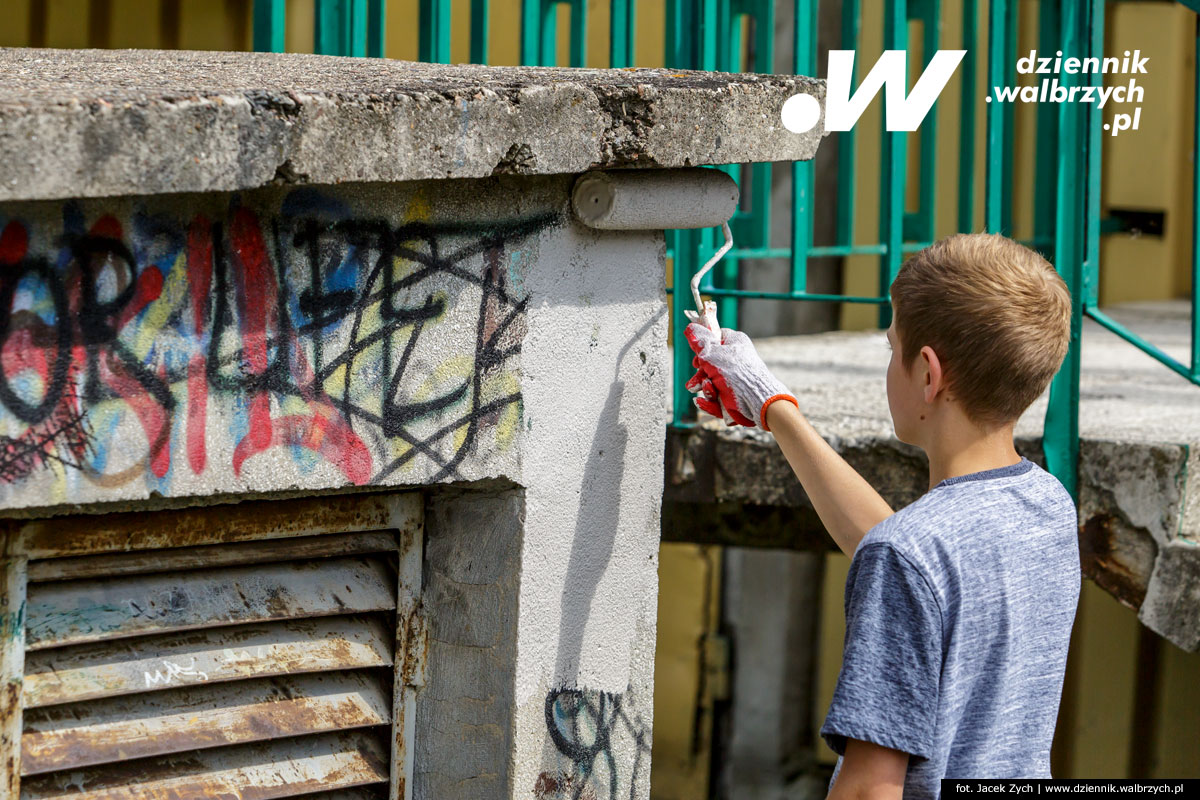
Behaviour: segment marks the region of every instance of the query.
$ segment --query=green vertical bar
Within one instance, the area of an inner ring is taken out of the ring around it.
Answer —
[[[672,421],[673,425],[685,425],[696,418],[690,394],[684,386],[692,373],[692,352],[687,344],[684,333],[687,323],[683,311],[693,303],[686,288],[692,276],[689,270],[689,258],[695,251],[694,232],[681,230],[666,231],[668,247],[672,255],[672,303],[671,326],[673,346]],[[695,28],[691,25],[695,0],[667,0],[665,12],[665,66],[674,69],[694,69],[692,50]]]
[[[1086,187],[1085,236],[1083,266],[1083,310],[1097,306],[1098,300],[1100,255],[1099,244],[1101,205],[1101,142],[1103,113],[1094,103],[1083,104],[1082,114],[1085,125],[1083,136],[1086,140]],[[1087,50],[1084,56],[1102,56],[1104,48],[1104,2],[1093,0],[1089,5]],[[1089,73],[1084,82],[1099,89],[1103,84],[1102,73]]]
[[[1192,286],[1192,347],[1191,376],[1194,381],[1200,381],[1200,12],[1196,18],[1196,42],[1194,82],[1193,179]]]
[[[470,7],[470,62],[478,64],[486,64],[488,60],[489,48],[488,44],[489,30],[489,0],[471,0]]]
[[[698,40],[700,51],[694,68],[710,71],[718,69],[717,57],[718,53],[718,0],[699,0],[700,7],[699,22],[700,28]]]
[[[906,229],[905,238],[920,241],[932,241],[934,236],[937,153],[937,126],[938,104],[936,100],[928,115],[919,127],[920,155],[918,181],[918,209],[914,214],[906,215]],[[909,8],[910,19],[922,20],[922,54],[923,70],[928,67],[940,44],[940,0],[916,0]]]
[[[966,51],[962,64],[962,75],[958,178],[958,210],[957,229],[961,232],[971,232],[975,230],[974,218],[976,109],[977,55],[978,0],[963,0],[962,46]]]
[[[890,132],[886,130],[886,109],[885,105],[882,155],[880,237],[888,249],[881,258],[879,288],[880,297],[888,296],[891,284],[900,268],[902,259],[903,223],[906,170],[906,134],[900,131]],[[907,0],[887,0],[885,15],[884,50],[907,50]],[[891,307],[886,304],[880,306],[879,327],[888,327],[891,321]]]
[[[419,60],[434,63],[450,63],[451,4],[449,0],[420,0],[419,7],[420,22],[419,37]]]
[[[1056,104],[1039,103],[1036,112],[1035,163],[1033,174],[1034,182],[1034,197],[1033,234],[1040,247],[1045,248],[1044,242],[1053,237],[1054,227],[1056,194],[1055,187],[1058,135],[1057,127],[1059,111]],[[1039,26],[1038,47],[1041,52],[1053,53],[1059,48],[1061,7],[1059,0],[1041,0],[1039,7]]]
[[[1070,289],[1072,302],[1070,345],[1064,362],[1051,384],[1043,438],[1043,446],[1048,470],[1058,478],[1072,495],[1077,498],[1078,415],[1080,361],[1080,340],[1083,299],[1080,229],[1081,194],[1083,190],[1079,154],[1086,140],[1080,133],[1082,104],[1062,103],[1059,107],[1059,157],[1057,166],[1058,188],[1055,233],[1055,265]],[[1080,56],[1081,6],[1090,0],[1062,0],[1062,48],[1064,57]],[[1065,87],[1079,84],[1079,75],[1064,73],[1058,77]]]
[[[672,231],[675,239],[672,290],[673,305],[671,318],[673,346],[673,421],[677,424],[695,420],[695,412],[691,394],[684,385],[694,372],[692,365],[693,353],[687,342],[684,332],[688,323],[683,311],[691,307],[692,301],[688,287],[695,270],[694,260],[698,245],[696,231],[690,230]]]
[[[385,32],[386,0],[369,0],[368,7],[367,56],[381,58],[385,56]]]
[[[315,0],[314,7],[314,52],[319,54],[334,55],[340,54],[340,23],[337,0]]]
[[[772,165],[768,163],[756,163],[751,166],[752,213],[750,243],[756,247],[770,247],[772,177]],[[754,59],[745,71],[768,74],[774,72],[774,39],[775,23],[774,0],[757,0],[754,4],[753,22],[755,41]]]
[[[557,0],[543,0],[541,20],[541,34],[539,44],[538,64],[544,66],[557,65]]]
[[[634,23],[635,5],[634,0],[611,0],[610,11],[610,44],[609,57],[610,67],[617,68],[629,67],[633,65],[634,40],[635,30]]]
[[[852,245],[855,205],[855,187],[856,144],[855,133],[852,129],[838,134],[838,175],[836,243],[843,246]],[[857,51],[861,25],[861,0],[844,0],[841,33],[841,49]],[[851,86],[855,86],[858,62],[856,57],[850,79]],[[815,71],[807,74],[816,75]]]
[[[1012,229],[1013,201],[1013,174],[1015,142],[1014,131],[1015,103],[1005,103],[1002,107],[1003,112],[1002,185],[1002,211],[1001,224],[1004,233],[1011,235]],[[1016,29],[1019,1],[1002,3],[1007,9],[1005,17],[1004,56],[1006,60],[1004,73],[1006,80],[1014,76],[1016,44]]]
[[[255,51],[264,52],[285,52],[285,0],[254,0],[253,13],[253,47]]]
[[[791,166],[792,189],[791,242],[791,272],[790,289],[791,293],[807,291],[807,260],[813,237],[812,226],[813,165],[811,161],[794,161]],[[818,0],[795,0],[793,26],[793,74],[816,76],[816,45]],[[845,154],[839,152],[839,172]],[[839,203],[844,185],[839,183]]]
[[[812,213],[813,177],[812,161],[794,161],[792,165],[791,175],[793,184],[793,195],[791,229],[791,270],[790,293],[807,291],[807,258],[812,245]]]
[[[686,67],[686,62],[683,56],[683,47],[688,38],[684,34],[684,20],[685,6],[691,0],[666,0],[665,15],[665,43],[664,64],[666,68],[681,69]]]
[[[1004,114],[1001,103],[992,97],[991,87],[1006,85],[1007,63],[1006,37],[1007,25],[1006,0],[989,0],[988,50],[986,132],[985,160],[986,164],[985,183],[985,227],[988,232],[1004,233],[1003,218],[1004,187],[1003,172],[1005,139],[1004,138]]]
[[[346,10],[345,31],[348,46],[345,54],[357,57],[365,57],[367,53],[368,24],[367,11],[367,0],[343,0],[343,6]]]
[[[716,51],[714,69],[726,72],[744,72],[743,29],[746,9],[744,0],[716,0]],[[738,274],[739,258],[727,254],[709,273],[713,284],[725,289],[738,289]],[[729,221],[734,238],[740,243],[751,246],[752,213],[740,207]],[[724,327],[737,327],[738,311],[738,297],[717,297],[716,302],[716,314]],[[700,236],[701,245],[696,258],[697,265],[709,259],[724,240],[724,233],[718,234],[714,229],[702,230]],[[751,172],[740,164],[729,164],[723,169],[744,192],[746,185],[744,177]],[[754,211],[754,197],[751,193],[750,209]]]
[[[521,36],[520,57],[522,65],[539,65],[540,58],[541,16],[542,0],[521,0]]]
[[[570,52],[570,67],[584,67],[586,63],[586,42],[587,0],[571,0],[568,4],[570,8],[570,40],[569,44]]]
[[[334,47],[336,55],[350,55],[350,38],[349,33],[350,11],[344,0],[336,0],[334,37],[335,43]]]

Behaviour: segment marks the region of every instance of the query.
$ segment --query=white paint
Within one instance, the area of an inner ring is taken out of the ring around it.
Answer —
[[[196,669],[196,660],[193,656],[191,664],[184,666],[169,660],[162,661],[165,670],[156,670],[152,673],[148,671],[144,672],[145,682],[147,688],[162,684],[168,684],[181,677],[193,677],[203,682],[208,680],[208,675],[204,672]]]
[[[569,228],[548,231],[541,237],[539,257],[526,280],[532,294],[528,333],[521,356],[527,429],[524,435],[521,481],[526,488],[526,522],[521,565],[516,686],[517,722],[513,797],[528,797],[547,758],[545,694],[556,687],[601,690],[623,696],[646,721],[650,718],[657,605],[657,573],[664,436],[667,314],[663,300],[664,246],[661,232],[593,232],[573,223]],[[628,779],[635,759],[631,741],[618,744],[621,781]],[[648,793],[648,756],[636,795]]]
[[[523,383],[527,419],[533,423],[525,435],[521,482],[526,486],[527,516],[523,558],[517,688],[518,705],[553,687],[576,687],[621,692],[629,685],[632,623],[654,608],[662,470],[666,313],[660,298],[662,234],[636,233],[594,234],[577,228],[552,231],[542,239],[538,266],[527,279],[534,294],[523,353]],[[569,269],[549,268],[559,262]]]

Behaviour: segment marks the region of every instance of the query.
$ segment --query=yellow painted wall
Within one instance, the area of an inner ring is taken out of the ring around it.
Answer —
[[[1100,304],[1132,300],[1152,300],[1185,295],[1190,290],[1192,126],[1196,14],[1178,3],[1110,3],[1111,28],[1106,52],[1116,54],[1139,49],[1150,56],[1146,75],[1135,76],[1146,93],[1139,130],[1103,138],[1104,154],[1103,201],[1105,208],[1120,208],[1166,212],[1163,236],[1136,236],[1124,233],[1102,237]],[[1111,123],[1112,108],[1105,119]]]
[[[840,552],[827,553],[823,580],[819,627],[820,649],[818,655],[816,701],[814,707],[813,731],[819,731],[831,703],[836,682],[841,666],[845,628],[844,605],[844,587],[851,560]],[[834,764],[838,756],[820,739],[817,744],[817,758],[821,763]]]
[[[654,733],[651,758],[651,797],[655,800],[692,800],[707,797],[712,735],[712,687],[704,684],[704,640],[717,631],[720,619],[720,588],[721,548],[665,543],[660,548],[658,624],[654,682]]]

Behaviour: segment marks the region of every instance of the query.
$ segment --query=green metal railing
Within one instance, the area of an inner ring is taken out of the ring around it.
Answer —
[[[786,247],[770,246],[772,177],[770,164],[724,166],[743,188],[743,200],[731,223],[737,245],[704,279],[700,290],[716,300],[722,323],[736,327],[739,297],[878,305],[880,327],[890,324],[889,288],[905,256],[935,240],[938,103],[918,130],[919,160],[908,169],[908,133],[882,131],[879,182],[880,214],[874,236],[855,228],[857,167],[861,152],[854,130],[840,133],[835,223],[830,244],[814,244],[814,162],[796,162],[790,166],[790,238]],[[1072,291],[1071,347],[1051,386],[1043,441],[1048,468],[1076,495],[1079,433],[1080,332],[1085,314],[1195,384],[1200,382],[1200,159],[1193,159],[1192,341],[1190,366],[1179,362],[1099,310],[1099,236],[1111,228],[1100,219],[1101,111],[1089,103],[1040,104],[1036,110],[1032,238],[1024,241],[1052,259]],[[665,61],[667,68],[759,72],[773,72],[776,6],[773,0],[666,0]],[[945,0],[961,3],[962,19],[961,108],[955,154],[958,165],[955,229],[976,231],[977,78],[980,67],[980,0]],[[982,216],[985,230],[1012,235],[1014,203],[1014,103],[989,102],[982,131],[986,168]],[[314,51],[334,55],[383,55],[384,0],[316,0]],[[1037,23],[1037,50],[1082,58],[1103,55],[1104,0],[1040,0]],[[586,64],[587,0],[520,0],[522,63],[549,66],[557,62],[558,7],[569,8],[569,66]],[[884,0],[884,50],[908,50],[910,25],[919,25],[922,70],[942,45],[942,0]],[[668,253],[672,260],[673,341],[683,343],[689,279],[718,246],[717,230],[668,231]],[[985,86],[1016,86],[1018,2],[993,0],[987,4]],[[828,256],[877,256],[878,291],[867,296],[808,292],[808,260]],[[419,7],[419,58],[434,62],[450,62],[451,0],[421,0]],[[817,76],[818,0],[794,0],[792,73]],[[636,11],[634,0],[610,0],[609,66],[632,65]],[[747,290],[738,283],[741,262],[772,258],[789,259],[791,284],[785,292]],[[261,50],[284,50],[284,0],[254,0],[254,48]],[[691,354],[687,347],[674,347],[674,425],[688,425],[695,419],[691,396],[682,385],[691,373]],[[487,63],[489,0],[470,0],[470,59]],[[843,0],[839,48],[862,52],[863,0]],[[1102,83],[1100,73],[1057,75],[1064,87]],[[1196,112],[1200,120],[1200,20],[1197,16]],[[905,203],[910,181],[915,182],[917,202],[911,211]],[[1179,1],[1200,15],[1200,0]],[[1195,144],[1200,153],[1200,125],[1196,125]]]

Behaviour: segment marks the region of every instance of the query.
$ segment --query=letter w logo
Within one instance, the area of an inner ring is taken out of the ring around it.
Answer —
[[[907,53],[902,50],[888,50],[883,53],[852,96],[851,84],[855,54],[854,50],[830,50],[828,59],[825,122],[825,131],[847,131],[856,123],[881,87],[885,87],[885,118],[887,131],[915,131],[923,120],[965,55],[966,50],[939,50],[906,98],[904,92],[907,81]],[[811,130],[818,123],[819,109],[811,96],[797,95],[785,102],[782,116],[786,129],[799,133]],[[801,97],[809,99],[806,104],[792,104]]]

